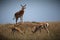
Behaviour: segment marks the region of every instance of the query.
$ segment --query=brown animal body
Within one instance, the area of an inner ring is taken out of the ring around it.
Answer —
[[[22,23],[23,21],[24,10],[26,5],[26,3],[23,7],[21,4],[22,7],[20,11],[16,12],[14,16],[16,19],[16,23],[17,25],[17,21],[19,17]]]
[[[46,30],[49,35],[49,31],[48,28],[49,24],[47,23],[40,23],[39,26],[34,26],[33,29],[35,29],[31,31],[34,33],[39,30],[40,30],[41,33],[41,29],[42,29]]]
[[[20,34],[24,34],[23,30],[22,32],[20,28],[16,27],[15,27],[13,28],[12,29],[13,34],[15,31],[22,33]]]

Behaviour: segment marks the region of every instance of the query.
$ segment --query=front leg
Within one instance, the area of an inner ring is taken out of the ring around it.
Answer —
[[[23,16],[21,16],[20,19],[21,22],[23,22]]]
[[[47,32],[49,36],[49,31],[47,27],[45,28],[44,28]]]
[[[33,32],[34,33],[38,30],[37,27],[33,27],[32,33]]]
[[[41,28],[40,31],[41,33]]]

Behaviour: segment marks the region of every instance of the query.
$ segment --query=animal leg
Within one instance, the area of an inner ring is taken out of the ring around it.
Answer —
[[[49,36],[49,32],[48,28],[45,28],[45,29],[47,32]]]
[[[24,34],[24,32],[20,30],[18,30],[22,33],[20,34]]]
[[[21,22],[23,22],[23,16],[20,17]]]
[[[17,23],[18,17],[17,19],[16,17],[16,25]]]
[[[40,31],[41,33],[41,28]]]
[[[38,30],[37,27],[34,27],[34,30],[32,32],[34,33]]]

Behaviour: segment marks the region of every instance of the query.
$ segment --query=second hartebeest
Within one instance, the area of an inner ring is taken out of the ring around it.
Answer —
[[[49,36],[49,30],[48,29],[49,23],[40,23],[39,26],[34,26],[33,29],[35,29],[31,31],[34,33],[38,30],[40,30],[41,33],[41,29],[43,29],[47,31],[47,32]]]

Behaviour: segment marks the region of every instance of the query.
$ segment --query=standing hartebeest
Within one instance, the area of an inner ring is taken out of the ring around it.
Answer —
[[[23,7],[23,5],[20,6],[22,7],[20,11],[16,12],[14,16],[15,16],[16,20],[16,25],[17,23],[18,18],[20,18],[21,22],[23,22],[23,18],[24,10],[26,7],[26,3]]]

